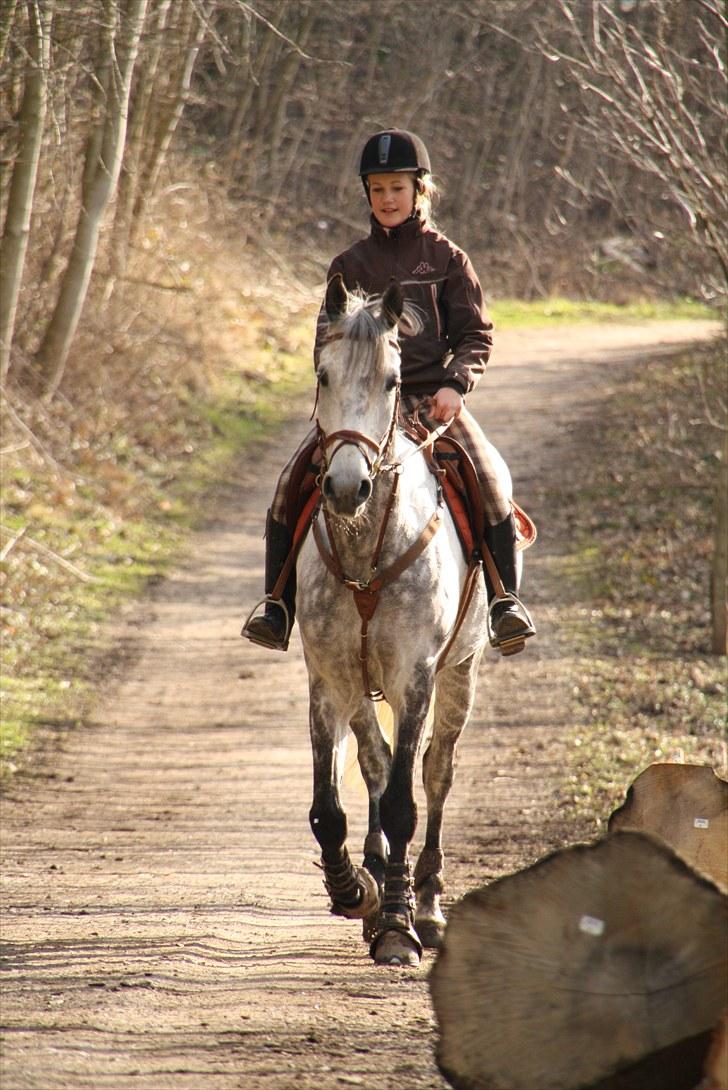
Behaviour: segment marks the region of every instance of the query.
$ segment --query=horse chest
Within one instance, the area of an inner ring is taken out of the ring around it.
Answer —
[[[433,656],[445,639],[454,619],[459,596],[459,581],[457,571],[445,583],[437,549],[431,557],[423,558],[386,587],[371,601],[365,603],[368,654],[373,666],[415,661]],[[346,660],[359,661],[364,620],[351,589],[341,584],[323,567],[315,563],[315,555],[308,558],[304,555],[299,578],[299,620],[305,644],[316,648],[317,657],[341,664]]]

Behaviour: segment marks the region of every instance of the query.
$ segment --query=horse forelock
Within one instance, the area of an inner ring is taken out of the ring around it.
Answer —
[[[381,315],[381,311],[379,307],[380,297],[370,296],[360,292],[356,292],[348,294],[346,311],[329,326],[330,335],[335,335],[340,345],[348,343],[348,347],[338,353],[338,361],[347,373],[352,370],[360,375],[371,374],[383,356],[378,350],[389,330]]]
[[[390,332],[392,326],[383,319],[381,307],[383,295],[369,295],[359,290],[348,294],[345,314],[336,322],[336,328],[350,333],[353,338],[360,339],[378,338]],[[423,327],[422,313],[419,307],[406,299],[399,324],[403,331],[413,334],[420,333]]]
[[[381,307],[382,295],[369,295],[360,291],[348,293],[345,313],[331,323],[330,333],[362,347],[368,358],[366,370],[370,371],[371,367],[384,358],[376,350],[392,332],[392,326],[383,318]],[[413,334],[421,331],[423,324],[416,306],[406,301],[400,324],[404,333]],[[353,364],[360,374],[364,363],[359,353],[343,353],[343,362]]]
[[[385,335],[388,330],[382,317],[380,307],[381,297],[368,295],[359,291],[348,294],[346,312],[336,323],[336,331],[342,333],[349,339],[371,343],[375,342]]]

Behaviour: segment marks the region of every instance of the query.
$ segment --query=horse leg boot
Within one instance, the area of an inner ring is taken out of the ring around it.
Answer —
[[[294,565],[279,598],[271,597],[291,550],[292,542],[287,526],[275,520],[269,510],[266,522],[265,597],[265,609],[263,614],[257,617],[249,616],[242,629],[241,634],[255,643],[271,649],[286,651],[295,618],[296,573]]]
[[[518,581],[515,520],[512,513],[501,522],[486,529],[486,542],[490,549],[506,594],[498,597],[486,572],[486,582],[490,598],[489,617],[490,643],[505,656],[517,653],[524,649],[526,639],[534,635],[536,630],[528,611],[518,597]]]

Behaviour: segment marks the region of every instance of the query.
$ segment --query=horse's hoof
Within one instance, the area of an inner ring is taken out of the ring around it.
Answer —
[[[415,922],[416,931],[422,943],[423,947],[430,949],[438,949],[442,946],[446,925],[445,919],[440,920],[431,918],[418,918]]]
[[[419,966],[423,950],[422,944],[407,915],[397,912],[386,912],[379,915],[375,935],[370,946],[370,954],[376,964],[406,967],[415,967]]]
[[[374,944],[373,958],[376,965],[385,965],[399,967],[419,967],[421,959],[420,948],[413,943],[409,936],[400,931],[388,931],[381,934]]]
[[[350,919],[365,919],[370,916],[375,916],[378,911],[380,903],[380,894],[378,885],[375,879],[366,869],[357,867],[357,881],[362,895],[360,900],[356,905],[350,906],[336,902],[332,903],[332,912],[336,915],[340,915]]]

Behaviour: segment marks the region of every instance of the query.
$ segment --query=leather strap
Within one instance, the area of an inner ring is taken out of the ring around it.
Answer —
[[[441,670],[458,634],[466,616],[473,597],[474,591],[480,577],[482,566],[479,558],[473,557],[470,561],[461,593],[457,614],[452,630],[444,648],[441,652],[436,667],[436,673]]]
[[[507,592],[504,586],[493,557],[485,539],[481,541],[481,551],[484,564],[492,585],[496,598],[502,598],[507,596]]]
[[[317,519],[313,520],[313,534],[322,559],[328,568],[348,589],[369,594],[378,594],[382,588],[392,582],[407,569],[424,550],[435,535],[441,524],[442,516],[437,508],[415,542],[392,564],[383,572],[365,583],[357,580],[352,580],[345,575],[338,559],[338,555],[334,556],[327,548]]]
[[[363,433],[352,430],[344,429],[325,435],[319,428],[319,444],[325,464],[327,448],[335,442],[339,442],[331,457],[333,458],[342,446],[351,445],[358,447],[366,461],[370,474],[373,466],[373,461],[362,448],[365,445],[370,447],[377,456],[381,453],[381,445]]]
[[[372,700],[381,700],[385,697],[381,690],[373,690],[370,681],[368,667],[368,625],[379,604],[379,595],[382,589],[401,575],[421,554],[438,531],[442,520],[438,507],[414,543],[383,572],[366,582],[349,579],[344,572],[336,548],[326,509],[324,513],[329,537],[330,549],[326,547],[318,520],[315,516],[312,523],[314,539],[324,564],[341,583],[352,591],[355,604],[361,620],[359,657],[361,662],[363,683],[367,697]],[[399,478],[395,476],[371,568],[375,573]]]
[[[292,570],[295,565],[299,551],[307,535],[311,522],[315,517],[321,498],[320,490],[315,489],[308,498],[299,519],[291,548],[270,594],[266,597],[275,601],[280,601]]]

